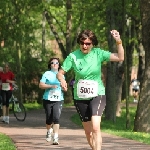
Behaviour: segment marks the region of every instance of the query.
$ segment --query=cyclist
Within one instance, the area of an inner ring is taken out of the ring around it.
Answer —
[[[39,84],[39,88],[44,89],[45,89],[45,91],[43,97],[43,106],[45,110],[46,116],[46,126],[47,130],[46,141],[49,142],[51,141],[52,137],[52,132],[54,132],[53,141],[53,145],[57,145],[59,144],[58,139],[59,124],[59,120],[62,108],[62,104],[64,99],[62,90],[60,86],[60,82],[57,80],[56,75],[58,72],[60,64],[59,59],[60,58],[51,58],[48,63],[48,69],[50,69],[43,74]]]
[[[2,122],[9,124],[9,99],[10,99],[12,95],[12,91],[13,87],[12,84],[15,83],[14,78],[14,74],[13,72],[9,70],[9,66],[7,62],[5,65],[4,63],[4,70],[0,75],[0,79],[2,82],[2,88],[1,92],[2,100],[2,112],[3,116],[2,118]]]

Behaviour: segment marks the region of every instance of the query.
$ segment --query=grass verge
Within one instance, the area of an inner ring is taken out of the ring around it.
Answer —
[[[4,134],[0,133],[0,150],[16,150],[16,148],[13,142],[9,137],[10,136],[8,136]]]
[[[43,108],[43,105],[36,102],[34,103],[25,103],[24,105],[26,109],[26,111],[34,110]]]
[[[128,129],[126,129],[126,111],[124,106],[122,109],[122,113],[121,117],[118,117],[116,118],[116,122],[114,123],[111,121],[105,120],[104,116],[103,118],[102,116],[101,128],[102,132],[108,133],[114,135],[115,135],[129,139],[135,140],[146,144],[150,144],[150,133],[138,132],[133,132],[134,120],[135,113],[136,111],[136,107],[130,107],[130,128]],[[80,115],[76,114],[72,116],[71,120],[75,123],[80,126],[82,126],[82,124],[79,118],[79,116]]]

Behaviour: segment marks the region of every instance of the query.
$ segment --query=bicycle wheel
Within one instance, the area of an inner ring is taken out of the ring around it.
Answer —
[[[12,107],[14,115],[18,121],[24,121],[26,117],[26,111],[24,105],[19,101],[13,101]]]

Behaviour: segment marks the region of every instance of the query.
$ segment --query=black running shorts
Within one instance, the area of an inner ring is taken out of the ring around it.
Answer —
[[[74,104],[79,115],[82,122],[84,122],[91,121],[91,117],[94,116],[102,116],[104,110],[106,105],[106,96],[104,95],[100,95],[98,96],[93,98],[89,100],[74,100]]]
[[[51,125],[53,122],[55,124],[59,124],[59,119],[61,114],[62,106],[62,102],[64,101],[55,101],[43,100],[43,106],[45,110],[46,116],[46,123],[47,125]]]

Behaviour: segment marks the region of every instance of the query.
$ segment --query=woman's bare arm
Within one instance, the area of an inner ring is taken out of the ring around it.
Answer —
[[[67,91],[67,84],[64,78],[63,77],[63,76],[66,72],[62,69],[60,69],[56,76],[59,81],[61,86],[64,91]]]

